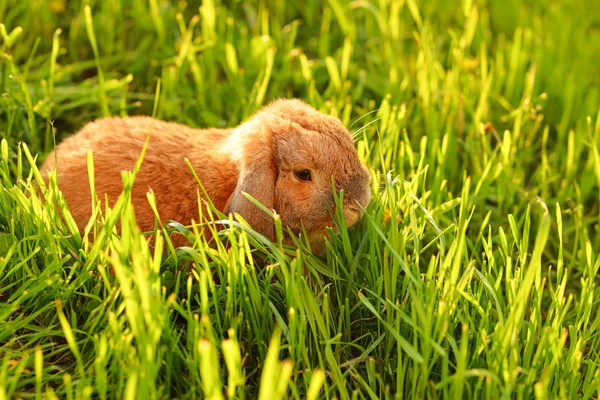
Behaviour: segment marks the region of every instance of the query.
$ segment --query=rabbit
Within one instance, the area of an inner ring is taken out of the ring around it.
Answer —
[[[270,239],[275,240],[274,220],[244,196],[246,192],[280,216],[283,225],[298,235],[304,229],[314,252],[323,253],[327,227],[334,227],[332,213],[335,209],[332,178],[336,189],[344,189],[343,205],[346,225],[351,227],[362,217],[363,209],[371,200],[370,177],[367,169],[359,160],[352,137],[339,119],[323,114],[298,99],[279,99],[262,108],[247,121],[235,128],[225,129],[197,129],[148,117],[104,118],[87,124],[77,133],[67,138],[48,156],[41,169],[44,176],[57,165],[58,185],[81,232],[91,217],[91,196],[87,170],[87,153],[92,150],[95,170],[95,189],[99,199],[107,198],[111,207],[122,191],[121,171],[134,169],[148,134],[150,138],[143,162],[132,189],[132,200],[137,224],[142,231],[152,231],[155,226],[155,216],[145,195],[151,188],[156,196],[157,208],[161,221],[174,220],[186,225],[199,220],[198,193],[204,194],[185,160],[187,158],[194,169],[206,193],[217,209],[226,214],[237,213],[255,229]],[[187,243],[182,235],[173,242],[178,246]],[[291,238],[286,237],[285,244],[292,244]]]

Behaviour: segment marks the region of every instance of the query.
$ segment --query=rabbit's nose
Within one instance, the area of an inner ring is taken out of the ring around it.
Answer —
[[[371,189],[369,185],[364,185],[361,187],[356,189],[352,197],[348,196],[348,203],[350,207],[360,210],[362,216],[363,211],[369,204],[371,200],[372,196]]]
[[[356,203],[351,203],[344,206],[344,215],[347,228],[348,227],[352,226],[360,219],[363,214],[362,208]]]

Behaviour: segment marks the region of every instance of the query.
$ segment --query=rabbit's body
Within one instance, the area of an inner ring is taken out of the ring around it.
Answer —
[[[112,207],[122,190],[121,171],[134,169],[148,134],[151,138],[132,191],[132,200],[138,225],[142,231],[154,230],[155,217],[145,194],[152,189],[156,197],[158,212],[162,221],[175,220],[185,225],[199,220],[198,195],[203,193],[185,159],[189,160],[211,201],[220,211],[238,213],[256,229],[274,240],[273,220],[242,195],[247,192],[266,206],[280,214],[283,224],[297,234],[306,229],[310,241],[318,245],[326,234],[326,228],[334,225],[331,212],[335,207],[332,190],[332,177],[337,188],[346,190],[344,209],[348,226],[356,223],[370,199],[369,175],[358,159],[351,136],[338,119],[320,113],[299,100],[279,100],[266,107],[248,121],[233,129],[196,129],[147,117],[107,118],[92,122],[57,146],[56,152],[48,157],[42,168],[44,174],[58,162],[58,185],[81,232],[90,219],[92,207],[87,168],[87,153],[92,150],[95,170],[95,190],[101,201],[106,197]],[[178,238],[175,244],[184,244],[183,238]]]
[[[84,229],[91,214],[91,192],[87,172],[87,152],[93,151],[95,188],[100,200],[108,199],[109,205],[114,205],[123,188],[121,171],[132,171],[141,154],[147,135],[151,135],[141,168],[136,178],[132,191],[132,203],[136,212],[136,221],[142,232],[154,229],[156,219],[145,194],[152,188],[157,200],[157,210],[163,221],[171,219],[187,225],[198,218],[198,194],[204,195],[186,161],[186,157],[204,186],[213,203],[218,209],[223,210],[237,183],[238,170],[232,160],[222,154],[222,149],[232,130],[209,129],[201,130],[174,123],[170,123],[147,117],[130,117],[125,118],[105,118],[86,125],[81,131],[63,141],[57,150],[59,187],[80,230]],[[55,157],[51,153],[42,168],[43,173],[54,167]]]

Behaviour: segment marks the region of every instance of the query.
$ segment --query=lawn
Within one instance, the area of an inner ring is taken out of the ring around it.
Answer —
[[[600,2],[579,0],[477,0],[447,1],[389,0],[207,1],[143,0],[0,0],[0,398],[134,399],[209,398],[271,399],[486,398],[600,398],[600,234]],[[125,188],[119,202],[110,210],[98,199],[85,241],[77,230],[53,178],[46,187],[37,168],[57,143],[99,116],[150,115],[196,127],[231,127],[245,120],[263,105],[278,97],[299,97],[325,113],[338,116],[355,136],[359,156],[370,168],[374,196],[360,224],[329,238],[325,256],[313,255],[301,239],[297,250],[266,241],[234,222],[221,231],[221,240],[210,240],[197,226],[185,227],[175,222],[157,227],[159,238],[153,248],[135,225],[129,194],[134,173],[123,173]],[[167,233],[188,235],[194,245],[174,249]]]

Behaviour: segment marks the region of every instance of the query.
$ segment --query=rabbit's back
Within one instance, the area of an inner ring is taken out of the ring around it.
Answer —
[[[157,208],[162,221],[172,219],[185,224],[198,219],[198,193],[202,191],[186,162],[188,159],[216,207],[222,211],[236,184],[237,174],[235,167],[220,149],[222,143],[230,134],[229,130],[212,129],[202,130],[145,117],[105,118],[88,124],[81,130],[58,145],[55,153],[49,155],[42,168],[44,173],[58,162],[58,185],[64,195],[71,212],[81,231],[86,226],[91,214],[91,194],[87,166],[87,155],[91,150],[93,157],[96,193],[102,202],[105,196],[112,207],[123,189],[121,171],[133,171],[136,163],[140,156],[149,133],[150,138],[143,162],[132,190],[132,200],[138,225],[143,230],[152,230],[155,222],[154,214],[147,201],[147,192],[152,188],[157,200]]]

